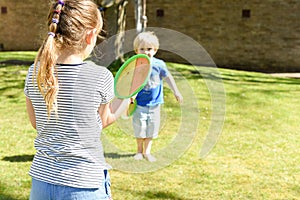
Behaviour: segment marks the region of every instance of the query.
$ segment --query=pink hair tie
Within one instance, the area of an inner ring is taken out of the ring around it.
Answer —
[[[61,10],[54,10],[55,13],[60,14],[61,12]]]
[[[48,32],[48,35],[54,37],[55,37],[55,33],[51,32]]]

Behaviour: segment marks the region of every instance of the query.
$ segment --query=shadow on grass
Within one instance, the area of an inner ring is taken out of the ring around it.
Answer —
[[[125,154],[111,153],[104,153],[104,156],[107,158],[118,159],[128,157],[132,157],[136,154]]]
[[[33,64],[34,61],[18,60],[3,60],[5,61],[0,61],[0,66],[11,65],[29,65]]]
[[[250,72],[246,72],[243,74],[234,74],[223,72],[221,76],[222,80],[225,81],[235,82],[254,83],[258,83],[277,84],[293,84],[297,85],[300,83],[300,79],[296,78],[291,78],[285,77],[287,78],[280,77],[276,77],[269,75],[265,74],[265,76],[258,75],[254,73],[250,74],[244,74],[247,73],[252,73]]]
[[[169,192],[161,191],[152,191],[154,192],[147,191],[144,195],[144,196],[149,198],[152,199],[157,199],[157,198],[161,199],[165,199],[180,200],[188,200],[190,199],[184,198],[184,199],[180,197],[179,197],[175,194]]]
[[[12,99],[17,98],[20,94],[20,92],[23,92],[24,85],[24,81],[20,81],[19,83],[14,85],[3,87],[0,88],[0,95],[3,96],[7,97],[8,99]]]
[[[33,160],[34,155],[17,155],[13,156],[7,156],[2,158],[3,161],[16,162],[29,162]],[[1,197],[0,199],[1,200]]]
[[[168,200],[172,199],[173,200],[191,200],[193,199],[189,198],[184,197],[184,198],[178,196],[180,195],[171,192],[165,191],[144,191],[146,192],[141,191],[137,192],[138,191],[131,191],[131,192],[136,194],[140,199],[159,199],[163,200],[164,199]]]
[[[243,84],[248,84],[246,83],[252,84],[257,83],[280,84],[298,84],[300,83],[300,79],[298,78],[290,78],[274,77],[265,73],[257,74],[255,72],[247,71],[236,71],[236,73],[232,73],[220,70],[218,68],[212,67],[203,67],[199,66],[198,65],[197,70],[191,67],[192,68],[173,68],[178,72],[179,72],[189,79],[204,79],[213,80],[217,81],[220,80],[228,82],[237,83],[243,82]],[[169,64],[171,69],[173,64]],[[174,77],[176,77],[176,73],[174,73]],[[259,73],[261,72],[256,72]]]

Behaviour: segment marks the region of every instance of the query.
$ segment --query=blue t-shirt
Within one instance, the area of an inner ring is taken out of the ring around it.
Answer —
[[[167,77],[169,72],[164,61],[153,57],[151,60],[151,73],[148,81],[146,85],[138,94],[136,98],[138,106],[155,106],[155,105],[164,103],[163,94],[163,78]]]

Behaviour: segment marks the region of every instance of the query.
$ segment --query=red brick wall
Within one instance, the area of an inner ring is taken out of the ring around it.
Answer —
[[[24,1],[20,0],[0,0],[0,49],[2,46],[2,50],[37,50],[42,40],[42,37],[44,37],[47,29],[46,24],[47,15],[49,6],[47,0],[28,0]],[[7,13],[2,13],[1,10],[6,7]]]
[[[147,14],[149,27],[160,27],[178,31],[192,38],[204,47],[218,66],[227,67],[242,69],[264,71],[300,71],[300,0],[227,0],[147,0]],[[35,50],[39,47],[41,40],[47,33],[46,20],[48,9],[48,0],[0,0],[0,7],[7,7],[7,13],[0,13],[0,47],[3,50]],[[105,13],[105,17],[107,29],[110,35],[114,34],[116,23],[115,12],[115,7],[111,7]],[[134,0],[128,0],[127,11],[127,29],[134,29],[135,25],[134,14]],[[250,10],[250,18],[242,18],[242,10]],[[174,61],[175,58],[167,54],[161,54],[165,59]],[[164,17],[157,17],[157,9],[164,10]],[[162,36],[158,39],[164,40],[166,36]]]
[[[147,0],[147,14],[149,27],[161,27],[179,31],[191,37],[204,47],[211,56],[217,65],[225,67],[231,67],[241,69],[264,71],[300,71],[300,0],[237,0],[186,0],[182,1],[172,0]],[[135,25],[134,16],[134,0],[129,0],[129,4],[127,7],[127,29],[133,29]],[[157,9],[164,10],[164,17],[157,17]],[[242,16],[243,9],[245,13],[250,9],[250,17],[246,18]],[[159,39],[164,40],[165,35]],[[173,59],[166,56],[167,59]]]

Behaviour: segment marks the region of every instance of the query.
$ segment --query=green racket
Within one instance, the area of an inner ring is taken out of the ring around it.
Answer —
[[[148,56],[143,54],[138,54],[129,58],[120,68],[117,72],[114,81],[114,88],[115,96],[121,99],[131,98],[133,96],[143,89],[147,82],[151,71],[150,60]]]

